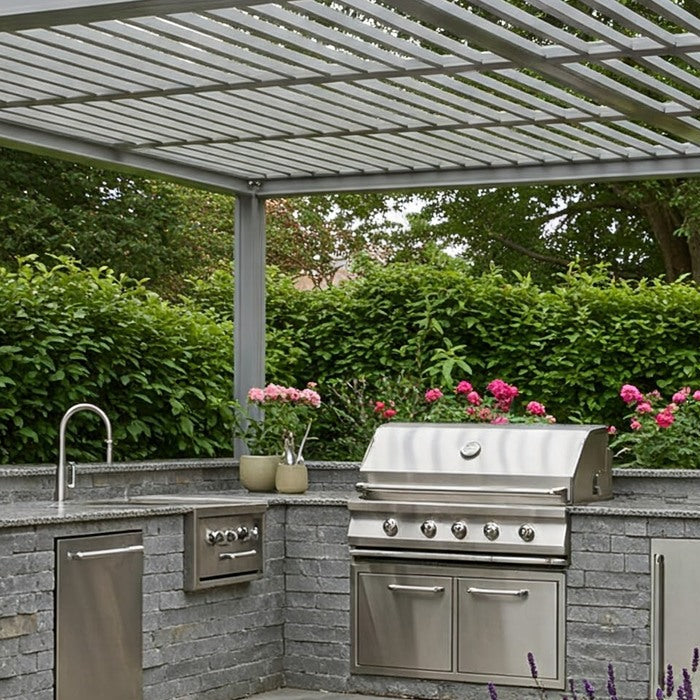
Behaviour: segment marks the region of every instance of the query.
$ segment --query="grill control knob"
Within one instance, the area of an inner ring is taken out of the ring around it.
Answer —
[[[421,531],[425,537],[430,538],[434,538],[437,532],[437,527],[436,523],[432,520],[427,520],[422,523],[421,527]]]
[[[386,535],[390,537],[393,537],[397,535],[399,527],[397,521],[393,518],[387,518],[383,523],[383,529]]]
[[[465,538],[467,534],[468,530],[466,523],[462,521],[456,521],[451,527],[451,531],[454,537],[460,540]]]
[[[236,531],[237,536],[239,540],[244,541],[248,539],[249,539],[249,533],[250,535],[248,528],[244,526],[239,526]]]
[[[214,530],[206,529],[206,540],[208,544],[212,545],[221,544],[225,541],[226,537],[223,531],[218,530]]]
[[[518,533],[522,540],[526,542],[530,542],[534,540],[535,534],[535,530],[533,526],[529,524],[524,524],[519,527]]]
[[[500,529],[497,523],[493,522],[489,522],[484,525],[483,531],[486,538],[490,541],[494,541],[499,537],[500,533]]]
[[[255,541],[259,539],[259,530],[257,526],[253,526],[249,531],[248,539],[251,540]]]
[[[229,529],[224,532],[225,536],[227,542],[233,542],[237,541],[238,537],[238,535],[236,531],[232,529]]]

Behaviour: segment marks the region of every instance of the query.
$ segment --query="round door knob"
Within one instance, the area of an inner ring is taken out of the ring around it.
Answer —
[[[386,535],[392,537],[397,535],[399,527],[397,521],[393,518],[387,518],[383,523],[383,529]]]
[[[493,522],[489,522],[484,525],[483,531],[486,538],[490,541],[494,541],[499,537],[500,533],[500,529],[497,523]]]
[[[524,524],[519,527],[518,533],[522,540],[526,542],[530,542],[534,540],[535,534],[535,530],[533,526],[529,524]]]
[[[454,537],[461,540],[465,538],[467,534],[468,529],[466,524],[462,521],[456,521],[451,527],[451,531]]]
[[[422,523],[421,527],[421,531],[425,537],[430,538],[434,538],[437,532],[437,527],[436,523],[432,520],[427,520]]]

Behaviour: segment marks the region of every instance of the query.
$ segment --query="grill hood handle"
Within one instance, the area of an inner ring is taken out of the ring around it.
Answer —
[[[463,493],[486,494],[513,494],[559,496],[566,502],[568,499],[569,487],[557,487],[549,489],[525,488],[500,488],[457,486],[422,485],[388,484],[377,483],[357,482],[355,488],[361,495],[374,491],[401,492],[430,493]]]

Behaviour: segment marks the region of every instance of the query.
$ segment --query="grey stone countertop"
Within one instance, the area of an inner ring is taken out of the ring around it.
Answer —
[[[288,505],[322,506],[347,505],[348,495],[344,493],[325,491],[309,492],[302,494],[252,493],[241,491],[222,494],[210,493],[203,494],[207,499],[199,503],[192,501],[153,503],[133,503],[116,500],[97,502],[69,500],[60,504],[47,501],[34,501],[7,503],[0,504],[0,528],[40,525],[71,522],[86,522],[112,519],[141,518],[177,514],[185,514],[194,508],[231,503],[265,503],[269,506]]]
[[[657,499],[619,496],[609,501],[569,506],[568,513],[579,515],[602,516],[643,517],[686,518],[700,518],[700,503],[681,502],[675,503],[666,501],[662,502]]]

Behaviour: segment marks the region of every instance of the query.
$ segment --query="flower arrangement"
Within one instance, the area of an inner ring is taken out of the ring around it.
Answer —
[[[630,431],[617,433],[613,443],[616,456],[622,458],[624,466],[659,468],[700,468],[700,456],[697,451],[697,445],[700,440],[700,390],[693,391],[689,386],[683,387],[674,393],[668,402],[657,389],[644,394],[634,385],[626,384],[621,387],[620,396],[631,412],[625,417],[629,420]]]
[[[557,420],[546,411],[545,405],[537,401],[530,401],[525,405],[524,412],[518,414],[514,407],[514,401],[520,393],[518,388],[500,379],[495,379],[488,384],[484,393],[479,393],[468,380],[462,380],[450,391],[444,392],[441,387],[433,387],[424,392],[422,409],[416,419],[433,422],[474,422],[498,424],[513,423],[553,423]],[[401,408],[393,401],[375,401],[374,411],[378,418],[385,421],[403,418]]]
[[[303,448],[308,437],[314,413],[321,405],[321,397],[315,389],[316,384],[310,381],[304,390],[270,383],[263,388],[253,387],[248,392],[248,412],[242,417],[237,434],[244,442],[252,454],[285,455],[286,461],[291,464],[303,462]],[[261,418],[251,417],[251,407],[258,407],[265,412]],[[303,432],[303,436],[297,452],[296,440]]]

